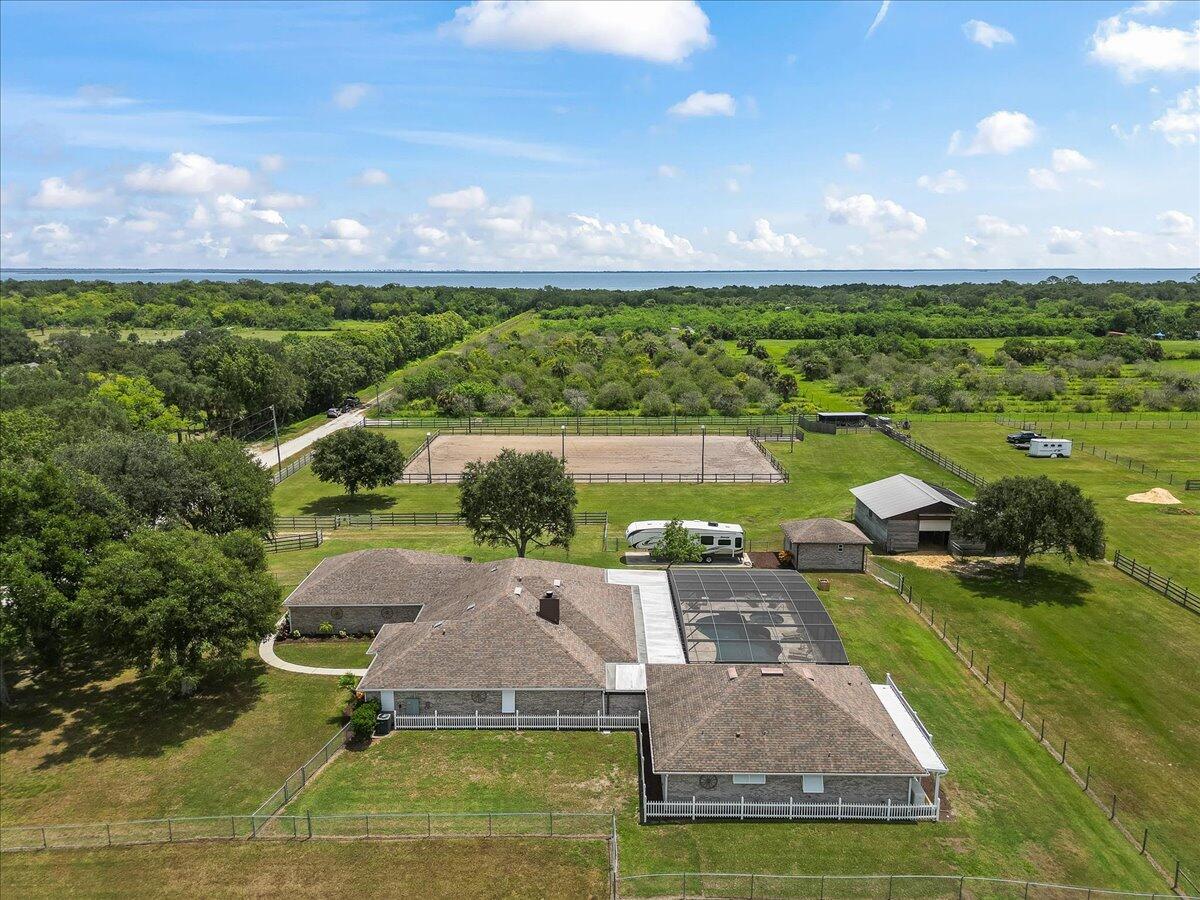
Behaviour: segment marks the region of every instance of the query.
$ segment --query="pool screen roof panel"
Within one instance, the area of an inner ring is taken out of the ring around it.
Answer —
[[[747,663],[803,662],[821,664],[848,664],[848,659],[837,631],[820,599],[805,579],[794,570],[738,569],[696,569],[671,569],[670,583],[689,661]]]

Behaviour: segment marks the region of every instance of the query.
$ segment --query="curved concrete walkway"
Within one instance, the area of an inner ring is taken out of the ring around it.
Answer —
[[[259,655],[267,664],[279,669],[293,673],[332,676],[340,676],[348,672],[358,677],[364,676],[367,670],[363,668],[335,668],[308,666],[291,663],[284,660],[277,656],[274,650],[275,635],[273,634],[259,644]]]

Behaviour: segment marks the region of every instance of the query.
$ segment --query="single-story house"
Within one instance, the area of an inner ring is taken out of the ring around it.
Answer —
[[[895,818],[935,818],[935,798],[946,767],[932,746],[931,738],[890,678],[882,685],[873,685],[862,668],[855,666],[693,664],[685,666],[647,665],[647,702],[652,773],[660,777],[664,805],[650,808],[665,815],[690,816],[718,814],[731,803],[888,804],[902,806]],[[747,816],[767,812],[750,805]]]
[[[292,627],[304,633],[316,632],[321,621],[330,621],[340,630],[377,632],[367,652],[373,657],[358,689],[379,699],[383,709],[410,715],[534,714],[631,715],[644,706],[632,585],[607,582],[606,570],[563,563],[517,558],[474,564],[457,557],[393,548],[359,551],[325,559],[285,602]]]
[[[793,519],[781,523],[785,548],[792,556],[794,568],[801,571],[837,571],[860,572],[864,569],[865,548],[873,542],[854,524],[831,518]]]
[[[891,553],[915,551],[921,546],[946,547],[953,535],[953,520],[956,510],[971,507],[973,503],[950,489],[904,474],[897,474],[884,479],[850,489],[856,500],[854,517],[857,524],[881,551]]]

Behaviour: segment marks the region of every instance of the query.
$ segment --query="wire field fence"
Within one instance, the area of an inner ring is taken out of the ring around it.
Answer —
[[[1121,804],[1120,788],[1071,751],[1072,737],[1034,709],[1010,687],[1008,681],[952,628],[949,619],[913,592],[912,585],[901,574],[885,569],[871,560],[866,571],[898,590],[898,594],[968,670],[1035,739],[1068,774],[1082,791],[1102,810],[1109,820],[1171,885],[1173,890],[1200,895],[1200,879],[1191,860],[1186,864],[1178,853]]]
[[[1177,413],[1176,417],[1162,418],[1138,418],[1130,419],[1127,415],[1119,419],[1111,418],[1105,419],[1102,414],[1093,414],[1083,418],[1070,418],[1060,419],[1053,416],[1037,419],[1015,419],[999,416],[994,420],[998,423],[1024,430],[1036,430],[1044,428],[1058,428],[1062,430],[1092,429],[1107,430],[1152,429],[1179,429],[1200,428],[1200,417],[1182,417]]]
[[[674,872],[618,876],[617,893],[621,897],[686,898],[741,898],[745,900],[843,900],[948,900],[962,898],[973,900],[1105,900],[1111,898],[1175,898],[1178,894],[1129,892],[1040,882],[954,875],[776,875],[736,873]]]
[[[1113,562],[1115,568],[1194,613],[1200,614],[1200,595],[1170,578],[1154,572],[1151,567],[1140,564],[1134,559],[1123,554],[1117,549]]]
[[[343,749],[350,731],[350,724],[348,723],[340,729],[304,764],[285,779],[283,783],[249,818],[252,833],[257,834],[258,826],[264,824],[290,801],[299,791],[303,789],[312,775],[319,770],[337,753]]]
[[[180,818],[86,824],[5,827],[0,830],[0,852],[19,851],[82,849],[200,841],[270,839],[315,839],[547,837],[609,839],[613,832],[613,814],[608,812],[490,812],[468,813],[411,812],[322,815],[304,814],[275,816],[269,819],[254,815],[239,815]]]

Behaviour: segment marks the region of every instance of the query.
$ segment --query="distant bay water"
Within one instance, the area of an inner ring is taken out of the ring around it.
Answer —
[[[234,281],[248,279],[274,283],[285,282],[375,286],[391,284],[418,287],[542,288],[548,286],[566,289],[645,290],[675,286],[705,288],[737,286],[760,287],[779,285],[823,286],[847,284],[880,284],[906,286],[1002,282],[1037,283],[1051,276],[1074,276],[1086,283],[1188,281],[1200,269],[1160,268],[1088,269],[986,269],[661,271],[328,271],[138,269],[0,269],[2,278],[98,280],[121,282]]]

